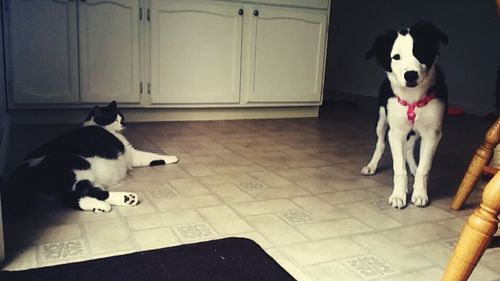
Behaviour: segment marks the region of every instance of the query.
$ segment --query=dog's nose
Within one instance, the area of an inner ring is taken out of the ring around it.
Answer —
[[[406,71],[404,75],[405,80],[409,83],[413,83],[417,81],[418,77],[418,73],[415,71]]]

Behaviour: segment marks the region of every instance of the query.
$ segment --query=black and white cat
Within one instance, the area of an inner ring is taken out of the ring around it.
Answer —
[[[14,211],[25,208],[32,198],[39,193],[56,196],[67,206],[85,211],[102,212],[110,212],[112,205],[129,206],[136,206],[139,201],[137,194],[129,192],[109,192],[105,189],[115,185],[125,178],[129,170],[136,167],[170,164],[178,162],[177,157],[158,154],[136,150],[120,132],[125,128],[124,116],[117,110],[117,105],[114,101],[105,107],[95,107],[86,118],[83,126],[49,142],[30,153],[25,160],[13,173],[7,185],[7,189],[4,193],[4,203]]]

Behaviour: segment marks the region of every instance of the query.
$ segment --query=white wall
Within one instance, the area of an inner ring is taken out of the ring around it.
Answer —
[[[332,17],[330,28],[325,87],[326,97],[334,91],[339,91],[377,97],[379,85],[384,77],[384,71],[373,61],[364,61],[364,55],[373,42],[376,36],[386,30],[410,25],[420,20],[431,21],[447,33],[450,41],[449,45],[441,47],[439,62],[445,72],[449,90],[451,105],[460,106],[470,113],[483,114],[493,111],[495,98],[494,94],[497,69],[500,62],[500,18],[493,0],[461,1],[453,0],[432,0],[410,1],[393,0],[375,1],[347,0],[332,0]]]

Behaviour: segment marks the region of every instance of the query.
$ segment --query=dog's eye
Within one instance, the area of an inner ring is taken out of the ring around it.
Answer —
[[[396,54],[391,58],[395,60],[400,60],[400,55],[399,54]]]

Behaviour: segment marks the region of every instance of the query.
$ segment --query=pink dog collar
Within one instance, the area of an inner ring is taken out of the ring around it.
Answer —
[[[413,103],[410,103],[406,101],[401,99],[400,97],[396,96],[398,102],[402,105],[407,107],[407,115],[408,121],[413,124],[416,116],[415,112],[415,108],[420,107],[422,107],[426,105],[435,97],[435,92],[430,92],[432,93],[428,94],[418,101]]]

